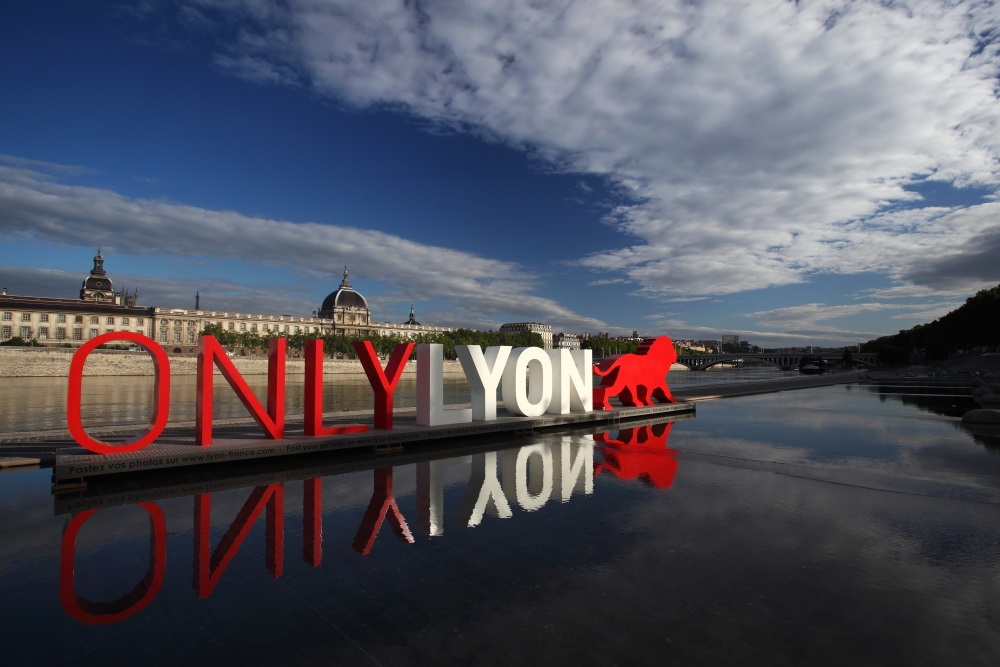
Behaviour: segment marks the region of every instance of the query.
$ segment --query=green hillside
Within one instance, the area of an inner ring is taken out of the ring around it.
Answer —
[[[906,363],[913,351],[921,352],[928,361],[943,359],[957,352],[984,346],[995,351],[1000,343],[1000,285],[981,291],[966,300],[962,306],[929,324],[919,325],[894,335],[881,337],[863,344],[863,352],[877,352],[881,362],[892,365]]]

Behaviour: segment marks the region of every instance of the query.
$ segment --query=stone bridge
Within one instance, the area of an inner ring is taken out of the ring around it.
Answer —
[[[828,361],[834,366],[839,366],[843,359],[843,352],[837,352],[828,354],[790,353],[730,354],[731,353],[692,355],[679,355],[677,362],[686,366],[692,370],[704,370],[712,366],[720,364],[739,365],[771,365],[781,368],[793,368],[798,367],[800,360],[803,356],[819,356]],[[877,355],[873,353],[852,353],[853,362],[871,366],[875,364]]]

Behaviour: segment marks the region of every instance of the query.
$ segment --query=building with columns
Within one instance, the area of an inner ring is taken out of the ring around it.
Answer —
[[[193,309],[138,306],[138,292],[116,291],[104,268],[104,259],[98,250],[91,273],[84,279],[79,300],[9,295],[5,287],[0,295],[0,342],[17,337],[44,345],[76,347],[101,334],[116,331],[128,331],[143,334],[157,341],[171,354],[195,353],[199,335],[208,324],[216,324],[229,331],[255,332],[261,336],[302,334],[319,335],[331,333],[349,336],[395,335],[411,339],[420,334],[453,331],[450,327],[427,326],[417,322],[412,305],[408,322],[398,324],[373,322],[367,300],[351,286],[346,266],[338,289],[328,295],[315,315],[308,317],[200,309],[200,294]]]

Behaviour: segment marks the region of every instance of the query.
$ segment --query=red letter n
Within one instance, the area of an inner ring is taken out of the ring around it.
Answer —
[[[213,365],[218,368],[267,437],[274,439],[282,439],[284,435],[285,339],[277,338],[269,340],[268,357],[268,373],[267,408],[266,412],[220,344],[213,336],[202,336],[199,341],[197,367],[196,445],[209,445],[212,441],[212,413]]]

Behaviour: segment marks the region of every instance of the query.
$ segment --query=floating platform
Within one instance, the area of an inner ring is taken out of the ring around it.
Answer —
[[[52,482],[58,486],[90,478],[158,470],[222,464],[366,448],[377,452],[389,452],[426,443],[458,439],[466,440],[555,428],[594,427],[598,430],[614,430],[619,422],[645,417],[652,418],[695,412],[694,402],[679,402],[640,407],[621,407],[610,410],[532,417],[514,416],[498,407],[496,420],[436,426],[416,425],[415,409],[396,409],[391,430],[370,429],[360,433],[317,436],[287,434],[295,425],[288,426],[284,440],[274,440],[244,429],[234,436],[222,428],[217,429],[211,445],[199,446],[194,443],[194,429],[184,433],[172,428],[156,442],[136,452],[103,455],[91,453],[80,447],[56,451]]]
[[[271,484],[299,481],[391,467],[419,464],[497,451],[498,447],[523,446],[524,443],[499,442],[491,437],[453,440],[439,440],[423,443],[418,447],[397,447],[389,452],[358,448],[325,454],[285,457],[278,459],[259,459],[222,466],[206,466],[169,469],[138,476],[120,475],[89,478],[54,494],[53,498],[55,515],[59,515],[126,505]],[[637,426],[681,421],[696,418],[695,411],[669,413],[656,417],[636,415],[632,420],[622,418],[616,425],[621,429]]]

